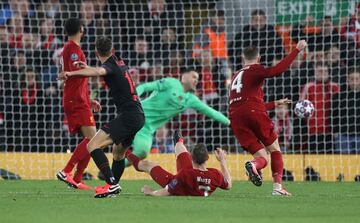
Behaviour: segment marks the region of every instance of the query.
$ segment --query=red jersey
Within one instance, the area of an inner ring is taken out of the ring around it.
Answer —
[[[87,107],[91,110],[91,105],[88,86],[88,77],[70,77],[64,82],[63,103],[65,104],[70,101],[74,102],[78,105],[82,107],[82,108]],[[86,58],[80,46],[73,41],[69,40],[63,47],[62,58],[62,67],[63,71],[73,71],[80,69],[72,64],[77,61],[81,61],[86,63]]]
[[[230,106],[229,105],[230,116],[231,116],[238,111],[244,112],[254,110],[265,112],[273,106],[273,104],[265,104],[263,100],[264,94],[262,88],[265,78],[269,78],[280,75],[282,73],[287,70],[290,65],[296,57],[300,51],[296,48],[288,55],[275,66],[274,67],[266,68],[260,64],[249,65],[238,71],[234,75],[231,82],[231,87],[229,100]]]
[[[300,98],[302,99],[306,99],[310,101],[314,104],[314,115],[308,119],[308,131],[310,135],[330,133],[331,101],[334,95],[340,92],[340,88],[337,84],[332,82],[324,83],[309,82],[303,87]]]
[[[207,168],[207,171],[203,171],[196,169],[185,169],[180,171],[170,182],[167,186],[168,191],[171,195],[186,196],[208,196],[212,194],[218,187],[223,189],[227,189],[228,185],[224,178],[222,174],[219,170],[212,168]]]

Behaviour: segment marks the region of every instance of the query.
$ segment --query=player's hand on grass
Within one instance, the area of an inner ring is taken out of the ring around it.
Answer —
[[[217,149],[214,151],[216,159],[221,162],[226,160],[226,153],[223,149],[219,148],[215,148]]]
[[[88,67],[86,63],[82,61],[76,61],[72,64],[78,68],[83,69]]]
[[[141,192],[142,192],[146,195],[151,195],[153,191],[153,190],[150,186],[146,185],[144,185],[141,190]]]
[[[180,141],[178,140],[183,141],[179,139],[183,139],[183,138],[180,131],[178,130],[176,130],[173,134],[173,139],[174,145],[175,145]]]
[[[70,75],[70,72],[61,72],[58,76],[58,78],[56,79],[64,81],[67,80]]]
[[[94,112],[99,112],[103,109],[102,108],[99,102],[95,100],[92,100],[91,103],[92,108]]]
[[[275,107],[283,105],[290,104],[292,101],[287,98],[283,98],[285,99],[276,100],[275,103]]]
[[[304,50],[307,46],[307,42],[304,40],[300,40],[297,44],[296,48],[300,51]]]

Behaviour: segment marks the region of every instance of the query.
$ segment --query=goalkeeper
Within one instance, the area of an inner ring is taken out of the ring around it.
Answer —
[[[215,110],[204,103],[194,94],[198,83],[199,75],[196,71],[189,71],[183,73],[181,77],[181,83],[178,79],[172,78],[166,78],[151,82],[139,85],[136,89],[138,96],[140,96],[146,92],[151,92],[151,95],[147,98],[141,101],[142,106],[145,114],[145,123],[143,127],[136,135],[132,145],[133,149],[132,153],[142,159],[146,158],[151,148],[153,137],[156,130],[167,122],[173,117],[187,109],[192,108],[215,120],[228,126],[230,122],[228,118],[221,113]],[[115,148],[113,151],[114,162],[120,162],[123,157]],[[112,170],[117,181],[119,181],[120,177],[116,167],[120,165],[113,165],[113,170]],[[127,159],[126,162],[126,166],[130,165]]]

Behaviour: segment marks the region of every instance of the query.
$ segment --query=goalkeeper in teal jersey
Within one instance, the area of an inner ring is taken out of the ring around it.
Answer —
[[[151,82],[142,84],[137,87],[136,90],[139,96],[146,92],[151,92],[150,96],[143,100],[141,102],[145,115],[145,123],[143,127],[136,135],[132,145],[133,149],[132,153],[142,159],[146,158],[151,148],[155,131],[166,123],[172,118],[187,109],[192,108],[217,121],[227,126],[230,124],[229,119],[221,113],[208,106],[197,97],[194,94],[199,77],[198,73],[194,71],[182,73],[181,82],[177,79],[173,78],[166,78]],[[114,158],[114,162],[123,158],[123,155],[117,154],[116,150],[113,150]],[[129,166],[129,162],[126,159],[126,166]],[[114,168],[112,172],[117,172]]]

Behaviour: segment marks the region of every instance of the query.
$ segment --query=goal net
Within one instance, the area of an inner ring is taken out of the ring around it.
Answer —
[[[294,103],[269,111],[284,155],[287,180],[353,180],[360,172],[360,71],[359,65],[360,41],[360,3],[355,0],[344,1],[328,0],[197,0],[193,1],[161,0],[85,0],[81,1],[59,0],[9,0],[0,2],[0,172],[3,179],[18,175],[25,179],[53,179],[56,172],[62,168],[81,139],[81,135],[70,135],[61,100],[63,83],[56,79],[61,67],[59,63],[63,44],[67,41],[63,28],[65,20],[71,17],[82,18],[85,30],[81,45],[90,66],[98,65],[95,53],[95,39],[103,35],[112,37],[116,56],[123,59],[129,67],[129,72],[136,85],[167,77],[180,78],[183,71],[194,70],[199,73],[199,83],[195,94],[205,103],[227,116],[229,87],[232,74],[242,67],[241,54],[244,48],[253,45],[259,47],[262,65],[273,66],[294,48],[299,40],[304,39],[308,41],[308,49],[295,60],[288,70],[280,76],[265,81],[264,90],[266,102],[287,98]],[[171,137],[172,130],[181,129],[189,147],[197,143],[204,143],[210,151],[220,146],[228,150],[231,173],[237,180],[245,180],[244,161],[250,157],[237,141],[230,128],[213,120],[196,110],[190,109],[175,117],[155,133],[150,157],[174,171],[173,148]],[[91,98],[100,101],[103,108],[100,113],[94,113],[97,129],[117,115],[104,81],[93,77],[89,82]],[[315,111],[312,117],[301,120],[292,111],[296,101],[308,99],[314,104]],[[130,171],[124,175],[129,179],[144,178]],[[92,162],[88,171],[96,177],[97,171]],[[265,178],[270,179],[270,171],[266,170]],[[213,156],[210,165],[217,165]]]

